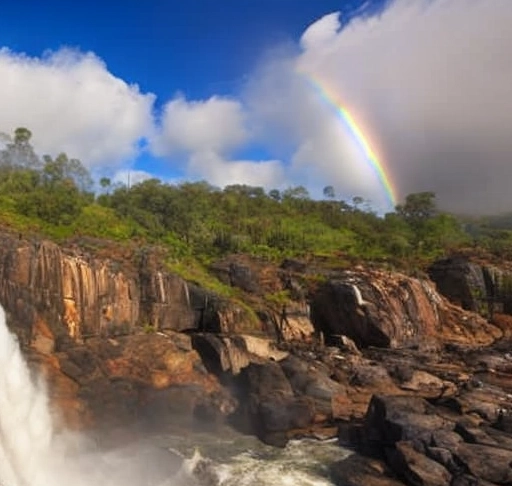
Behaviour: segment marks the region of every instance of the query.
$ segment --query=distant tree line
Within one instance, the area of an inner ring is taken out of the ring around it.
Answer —
[[[376,214],[363,198],[355,197],[349,202],[337,199],[333,186],[325,186],[323,193],[324,199],[312,199],[305,187],[301,186],[266,191],[262,188],[239,184],[218,188],[204,181],[169,184],[156,179],[150,179],[130,186],[114,184],[107,178],[100,179],[97,193],[93,192],[94,183],[86,167],[78,160],[61,153],[54,157],[37,155],[31,144],[31,132],[25,128],[17,128],[12,136],[3,135],[4,145],[0,152],[0,222],[22,230],[31,229],[59,239],[79,235],[109,238],[121,241],[135,239],[163,245],[175,257],[198,257],[206,260],[233,252],[244,252],[270,258],[299,255],[322,255],[381,261],[407,261],[414,258],[429,259],[470,244],[493,245],[492,231],[499,232],[502,251],[512,247],[511,230],[491,229],[487,221],[463,221],[438,209],[434,192],[411,193],[395,210],[382,217]]]

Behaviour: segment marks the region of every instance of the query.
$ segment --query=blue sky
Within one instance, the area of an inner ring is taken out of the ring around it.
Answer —
[[[296,44],[304,31],[314,21],[331,12],[342,11],[349,15],[363,6],[369,8],[381,5],[383,0],[258,0],[195,0],[179,1],[152,0],[145,2],[130,0],[122,2],[117,0],[73,2],[59,0],[33,1],[10,1],[2,6],[0,21],[0,44],[36,57],[46,49],[57,50],[63,46],[76,47],[83,51],[93,51],[107,63],[110,71],[129,82],[138,83],[142,90],[156,93],[160,102],[172,97],[177,90],[192,98],[204,98],[216,94],[228,95],[239,89],[243,81],[266,51],[283,43]]]
[[[398,200],[414,190],[434,190],[447,206],[460,210],[478,206],[498,210],[512,205],[512,197],[496,196],[496,192],[508,193],[503,181],[512,177],[512,166],[505,155],[509,153],[512,71],[506,60],[512,46],[512,3],[508,0],[284,0],[93,1],[83,2],[9,0],[1,6],[0,24],[0,132],[11,133],[16,126],[25,125],[34,132],[34,145],[42,154],[63,151],[82,160],[96,176],[107,175],[120,181],[155,176],[171,182],[205,179],[219,186],[238,182],[280,188],[302,184],[317,196],[325,185],[333,185],[339,198],[361,195],[381,211],[392,207],[381,180],[338,113],[304,80],[313,79],[333,94],[333,100],[351,112],[389,177]]]

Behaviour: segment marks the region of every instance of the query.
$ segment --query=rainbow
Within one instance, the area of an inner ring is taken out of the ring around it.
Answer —
[[[364,135],[362,130],[349,110],[338,101],[336,95],[330,91],[322,84],[309,76],[305,79],[319,92],[321,96],[327,103],[335,108],[340,117],[348,128],[353,137],[364,153],[365,157],[373,171],[374,171],[384,190],[392,209],[394,209],[397,203],[396,192],[385,169],[383,164],[379,159],[369,143],[368,138]]]

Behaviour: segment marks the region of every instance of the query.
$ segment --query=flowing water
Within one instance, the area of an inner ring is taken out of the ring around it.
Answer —
[[[164,431],[124,443],[122,447],[102,446],[97,441],[80,434],[58,431],[54,426],[45,386],[42,380],[34,379],[20,351],[17,340],[7,329],[4,310],[0,306],[0,486],[192,486],[197,485],[220,486],[329,486],[333,484],[328,477],[328,464],[345,457],[348,453],[333,442],[308,440],[292,441],[283,449],[266,446],[253,437],[240,434],[227,427],[211,432],[188,431],[178,434]]]

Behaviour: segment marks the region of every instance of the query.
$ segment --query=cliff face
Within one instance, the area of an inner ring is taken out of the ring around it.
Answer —
[[[224,305],[221,299],[210,297],[206,291],[190,285],[179,277],[162,270],[150,255],[141,255],[136,262],[119,263],[107,258],[97,258],[75,249],[64,249],[50,242],[29,243],[4,234],[0,236],[0,300],[24,340],[31,340],[31,325],[39,318],[44,319],[58,338],[70,338],[75,341],[94,336],[113,336],[129,334],[138,326],[150,326],[154,329],[182,331],[198,329],[218,331],[236,330],[245,317],[242,310]]]
[[[429,268],[429,276],[436,284],[439,291],[453,302],[467,310],[477,312],[486,317],[491,317],[496,313],[512,314],[512,269],[502,268],[490,263],[478,261],[473,262],[469,258],[461,256],[443,259],[436,262]]]
[[[53,398],[65,414],[66,422],[84,425],[99,420],[151,416],[157,408],[164,417],[181,409],[211,418],[232,413],[239,403],[253,403],[249,409],[239,411],[240,418],[247,412],[249,422],[261,416],[268,417],[268,433],[338,418],[362,415],[373,391],[383,384],[392,389],[390,379],[367,364],[361,365],[359,353],[347,360],[346,355],[358,350],[344,335],[354,340],[359,347],[420,347],[445,341],[474,345],[490,344],[501,332],[477,314],[462,310],[437,293],[431,281],[359,267],[351,271],[326,270],[311,264],[290,261],[280,266],[238,255],[217,263],[212,269],[223,282],[234,287],[243,304],[232,303],[165,271],[156,253],[134,250],[114,259],[115,249],[88,253],[76,247],[62,248],[50,242],[31,243],[0,233],[0,304],[6,309],[11,327],[18,335],[29,357],[45,370]],[[263,393],[258,383],[267,376],[266,363],[270,363],[269,377],[278,372],[284,387],[288,379],[292,390],[275,410],[267,407],[265,397],[274,393],[273,387]],[[337,350],[319,353],[328,361],[303,383],[304,360],[311,360],[311,349],[322,348],[320,334]],[[252,402],[245,395],[233,397],[221,384],[236,380],[237,388],[258,395]],[[289,408],[295,415],[279,426],[273,421]],[[279,349],[271,341],[277,338],[282,341]]]

